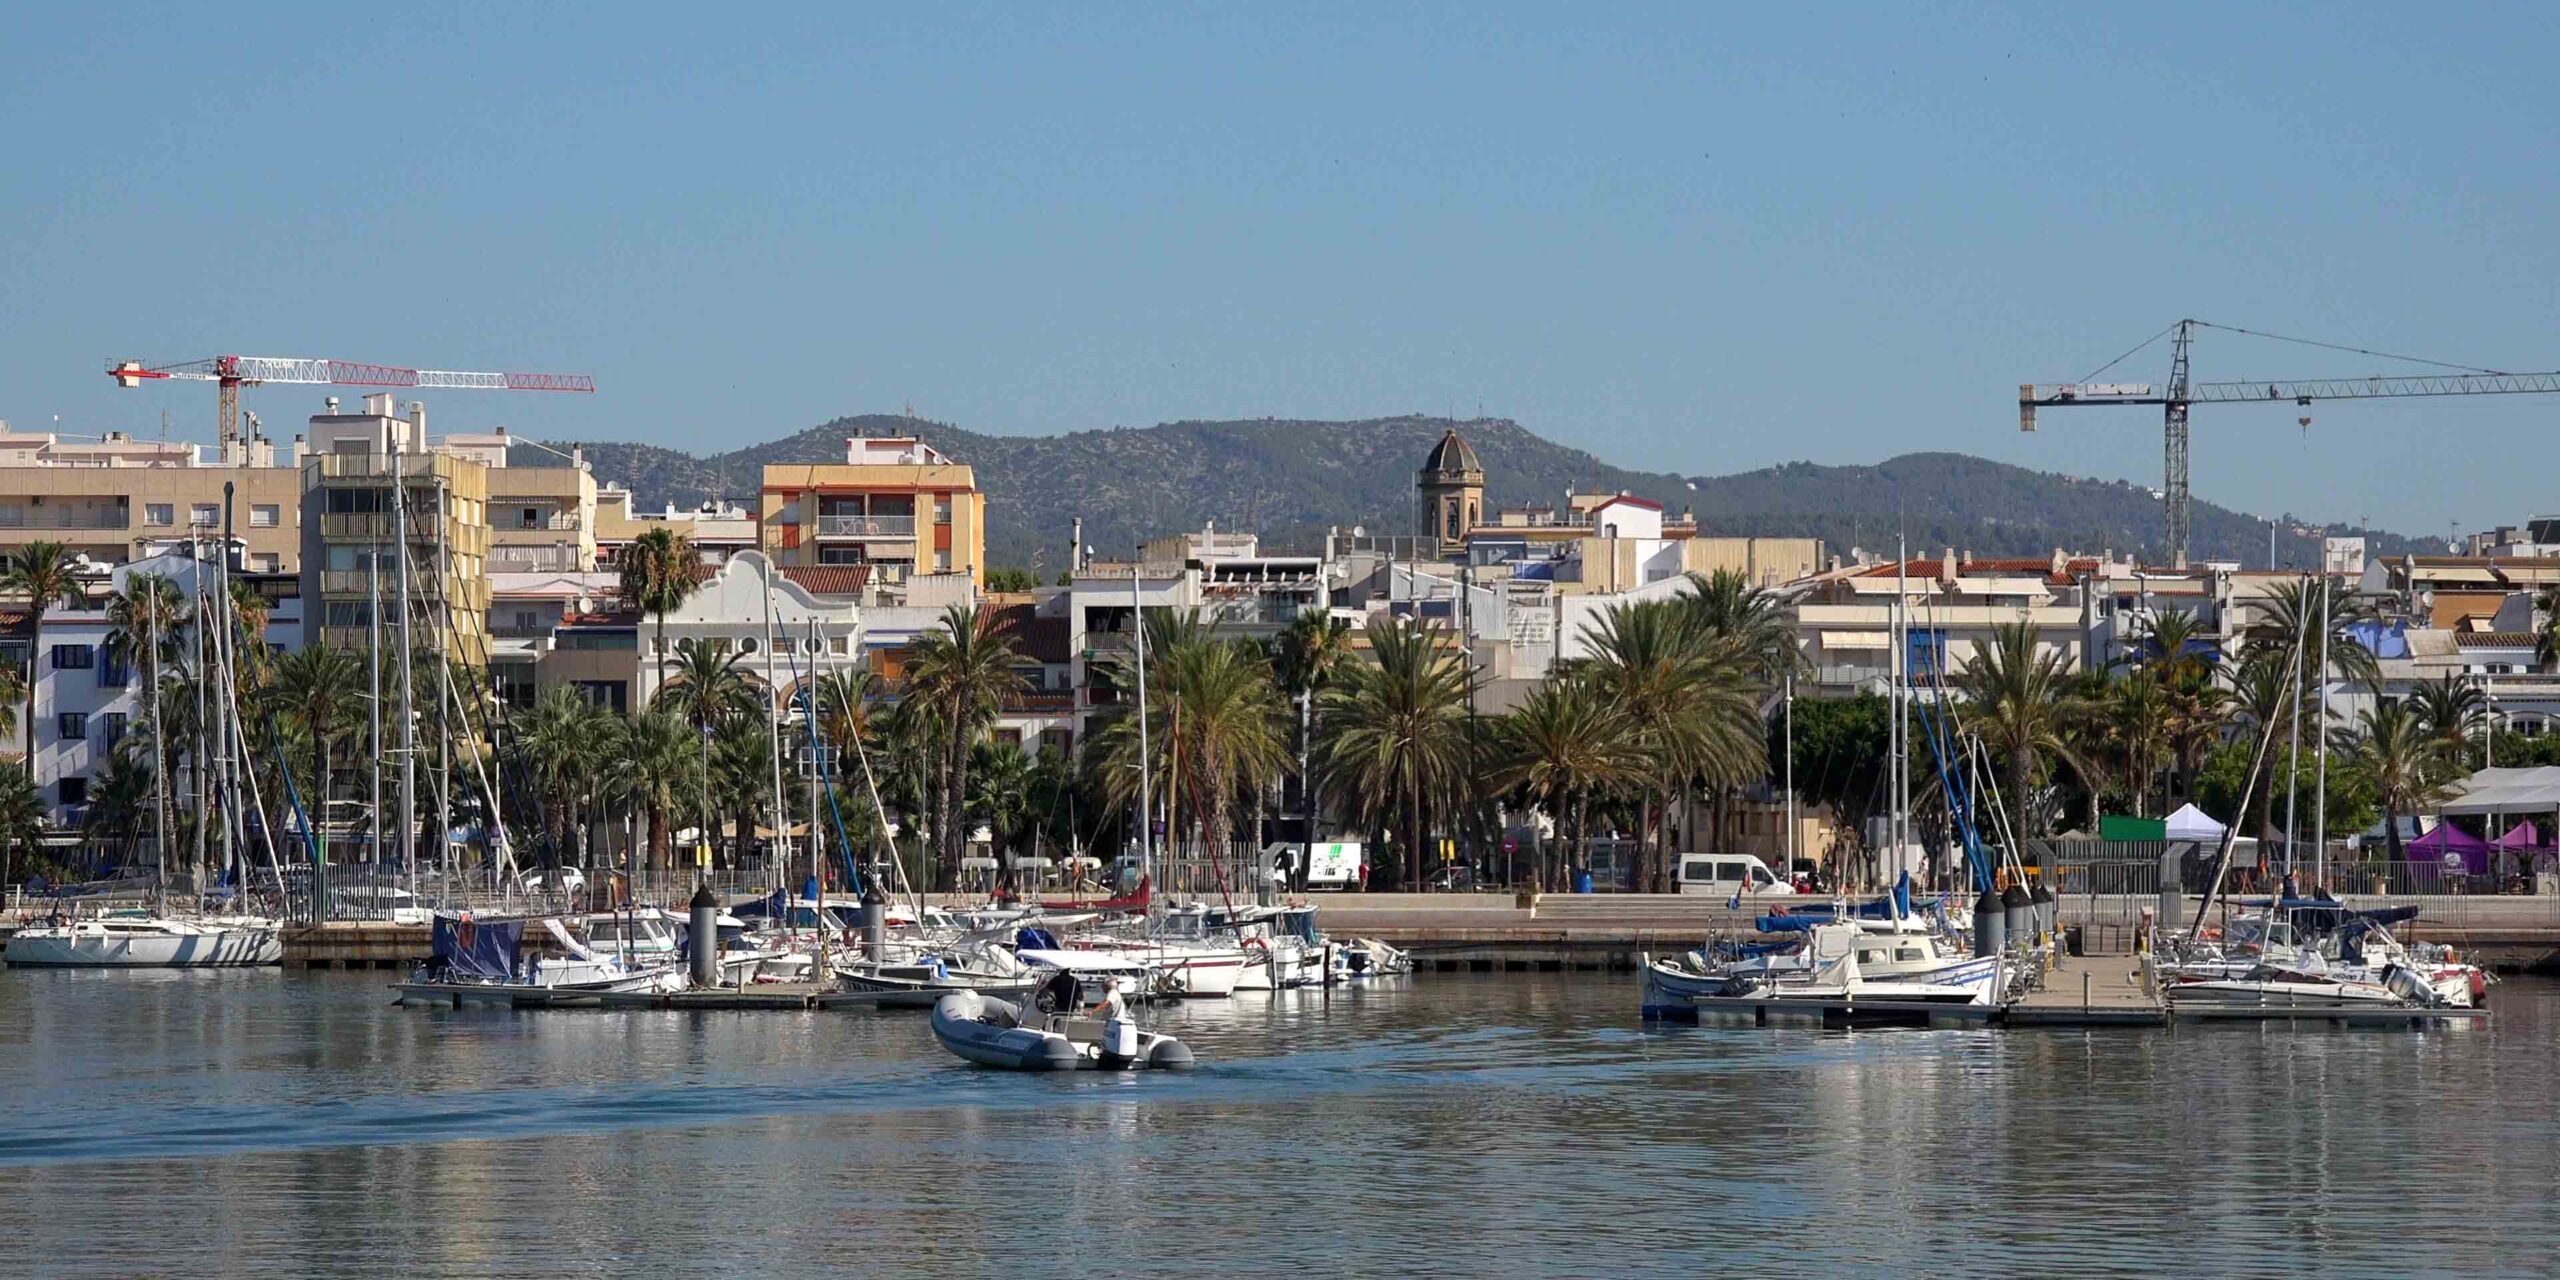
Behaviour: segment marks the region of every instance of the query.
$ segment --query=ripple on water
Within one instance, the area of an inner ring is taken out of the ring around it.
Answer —
[[[2560,990],[2512,982],[2489,1026],[2425,1035],[2227,1029],[2161,1034],[1643,1030],[1629,983],[1566,975],[1464,977],[1183,1005],[1150,1014],[1197,1046],[1207,1065],[1191,1074],[1024,1076],[959,1068],[936,1049],[920,1016],[406,1011],[357,976],[264,974],[134,982],[0,973],[0,1235],[38,1245],[57,1274],[199,1273],[392,1274],[795,1272],[824,1263],[934,1272],[1051,1271],[1103,1257],[1114,1275],[1279,1270],[1375,1274],[1693,1274],[1705,1267],[1846,1273],[2191,1271],[2555,1273],[2542,1204],[2560,1167],[2560,1088],[2547,1068]],[[129,1224],[173,1219],[200,1225],[138,1241]],[[84,1252],[77,1242],[111,1238],[123,1252]]]

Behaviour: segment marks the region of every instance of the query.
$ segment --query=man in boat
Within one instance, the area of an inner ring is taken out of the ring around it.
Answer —
[[[1106,1022],[1127,1019],[1127,1011],[1121,977],[1113,976],[1106,979],[1104,995],[1089,1011],[1092,1016]]]

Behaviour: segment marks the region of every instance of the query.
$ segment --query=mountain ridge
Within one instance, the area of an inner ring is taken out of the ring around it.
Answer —
[[[1419,414],[1344,421],[1290,419],[1190,420],[1044,436],[999,436],[906,415],[864,414],[837,418],[773,440],[702,456],[642,443],[580,443],[600,479],[628,484],[640,509],[754,495],[764,464],[840,461],[846,436],[917,435],[973,469],[988,498],[989,563],[1051,571],[1064,563],[1072,520],[1084,516],[1086,543],[1112,556],[1149,537],[1206,524],[1261,534],[1267,547],[1313,548],[1329,529],[1405,534],[1414,530],[1413,472],[1444,431],[1455,427],[1477,451],[1487,474],[1487,508],[1525,503],[1559,504],[1568,490],[1626,492],[1692,511],[1703,535],[1820,536],[1831,554],[1890,553],[1898,535],[1916,555],[1948,548],[2006,556],[2110,550],[2161,561],[2165,522],[2155,490],[2129,482],[2043,472],[1953,452],[1913,452],[1870,464],[1783,463],[1746,472],[1692,476],[1619,467],[1502,418],[1455,420]],[[2268,520],[2199,500],[2193,508],[2194,558],[2266,565]],[[2278,564],[2316,564],[2319,537],[2360,531],[2279,516]],[[2374,555],[2427,549],[2431,544],[2388,532],[2367,530]]]

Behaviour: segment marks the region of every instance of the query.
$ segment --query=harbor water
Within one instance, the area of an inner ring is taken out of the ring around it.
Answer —
[[[1591,975],[1431,975],[1375,987],[1192,1003],[1153,1015],[1201,1053],[1198,1072],[1025,1076],[955,1066],[916,1014],[401,1010],[374,974],[0,972],[0,1253],[18,1274],[335,1276],[1096,1275],[2308,1274],[2560,1274],[2549,1204],[2560,1170],[2560,983],[2520,978],[2496,988],[2486,1023],[2413,1032],[2243,1026],[2130,1031],[1826,1031],[1641,1028],[1634,979]]]

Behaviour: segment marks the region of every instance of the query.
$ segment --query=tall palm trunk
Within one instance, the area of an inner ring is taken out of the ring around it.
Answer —
[[[24,698],[24,717],[25,761],[30,782],[40,784],[35,745],[35,724],[38,704],[37,696],[44,653],[42,641],[45,601],[39,596],[30,602],[31,619],[30,642]]]

